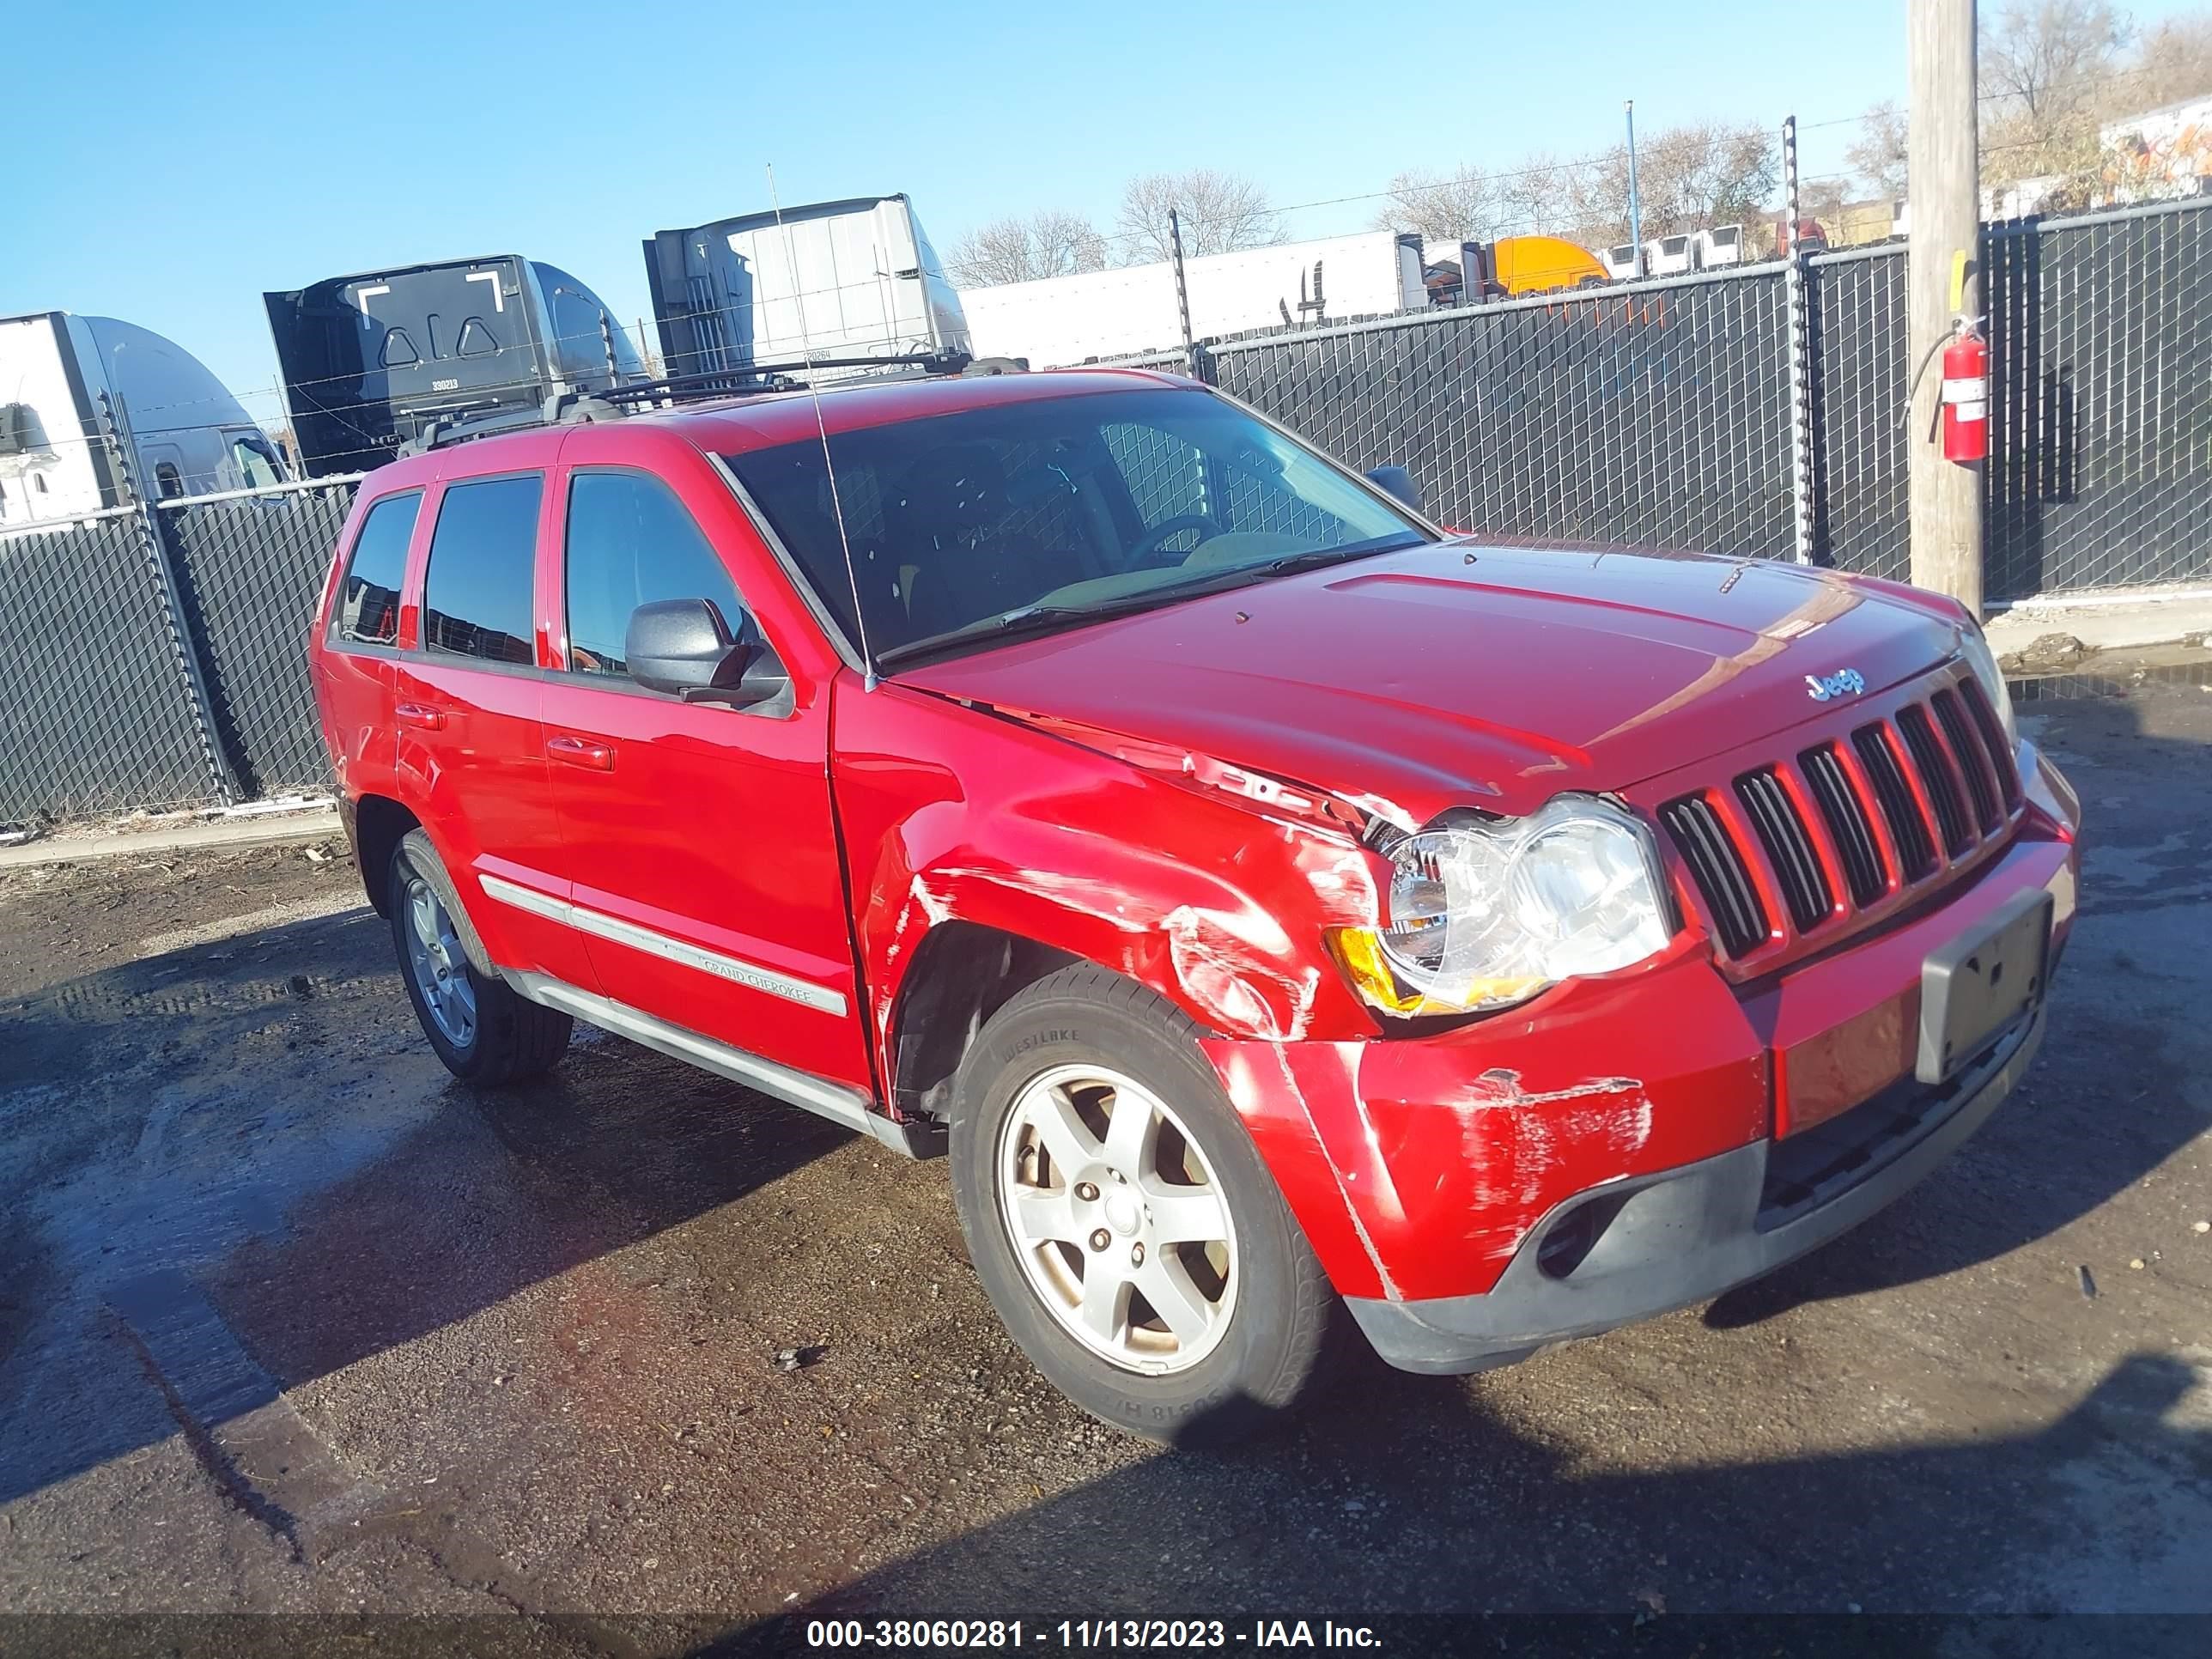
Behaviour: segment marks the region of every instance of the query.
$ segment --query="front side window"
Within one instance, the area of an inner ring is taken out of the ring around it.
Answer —
[[[565,562],[566,611],[569,669],[581,674],[625,676],[624,642],[631,614],[641,605],[665,600],[705,599],[715,606],[726,625],[734,631],[742,609],[735,586],[702,532],[668,486],[650,476],[628,471],[577,472],[569,485]]]
[[[242,489],[261,489],[280,484],[284,481],[282,469],[266,441],[252,438],[233,439],[230,446],[232,460]]]
[[[391,645],[397,643],[399,603],[408,551],[421,501],[418,491],[379,500],[368,511],[355,542],[341,588],[335,626],[339,638],[357,643]]]
[[[984,642],[1014,623],[1028,626],[1048,612],[1054,626],[1260,580],[1297,568],[1426,542],[1431,533],[1305,447],[1229,402],[1197,391],[1162,388],[1055,397],[833,434],[835,502],[817,438],[726,458],[831,614],[852,634],[856,586],[871,649],[882,664]]]
[[[496,662],[529,664],[534,661],[532,603],[536,535],[543,477],[535,474],[449,486],[442,498],[429,552],[423,595],[423,638],[428,650]]]

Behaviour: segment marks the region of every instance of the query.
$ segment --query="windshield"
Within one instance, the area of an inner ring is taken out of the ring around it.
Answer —
[[[830,434],[831,455],[872,653],[883,664],[981,643],[1016,626],[1074,623],[1276,574],[1280,570],[1427,541],[1431,533],[1311,452],[1231,404],[1201,392],[1163,387],[1048,398]],[[830,612],[853,634],[853,592],[817,438],[726,457]]]

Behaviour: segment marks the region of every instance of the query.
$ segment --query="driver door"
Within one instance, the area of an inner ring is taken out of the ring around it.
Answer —
[[[629,616],[639,604],[704,598],[735,633],[747,600],[702,522],[742,526],[734,501],[695,453],[696,475],[665,462],[649,471],[613,464],[569,464],[558,473],[562,518],[549,633],[559,645],[544,690],[546,750],[578,927],[605,995],[649,1017],[807,1073],[872,1091],[828,784],[828,684],[793,682],[792,698],[757,709],[687,702],[634,684],[622,656]]]

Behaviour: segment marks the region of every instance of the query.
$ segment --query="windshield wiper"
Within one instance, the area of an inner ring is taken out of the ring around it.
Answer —
[[[1099,620],[1147,607],[1164,595],[1187,596],[1189,590],[1151,589],[1093,605],[1033,605],[975,621],[955,629],[877,652],[878,664],[886,665],[970,641],[1041,632],[1067,623]]]
[[[1384,538],[1373,541],[1308,550],[1283,556],[1258,567],[1248,568],[1268,574],[1280,574],[1328,565],[1426,544],[1422,538],[1409,535],[1402,538]]]

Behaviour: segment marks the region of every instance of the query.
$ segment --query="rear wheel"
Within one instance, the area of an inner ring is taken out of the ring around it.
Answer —
[[[558,1061],[570,1038],[572,1018],[524,999],[502,979],[484,975],[475,966],[463,933],[466,925],[450,878],[425,835],[416,830],[404,836],[394,852],[389,874],[389,912],[402,975],[422,1027],[441,1060],[456,1077],[475,1083],[496,1085],[542,1075]]]
[[[1139,986],[1099,968],[1065,969],[1012,998],[981,1031],[957,1079],[951,1146],[956,1200],[977,1273],[1012,1335],[1047,1376],[1079,1405],[1109,1423],[1181,1444],[1226,1443],[1283,1417],[1316,1389],[1347,1334],[1343,1310],[1181,1012]]]

